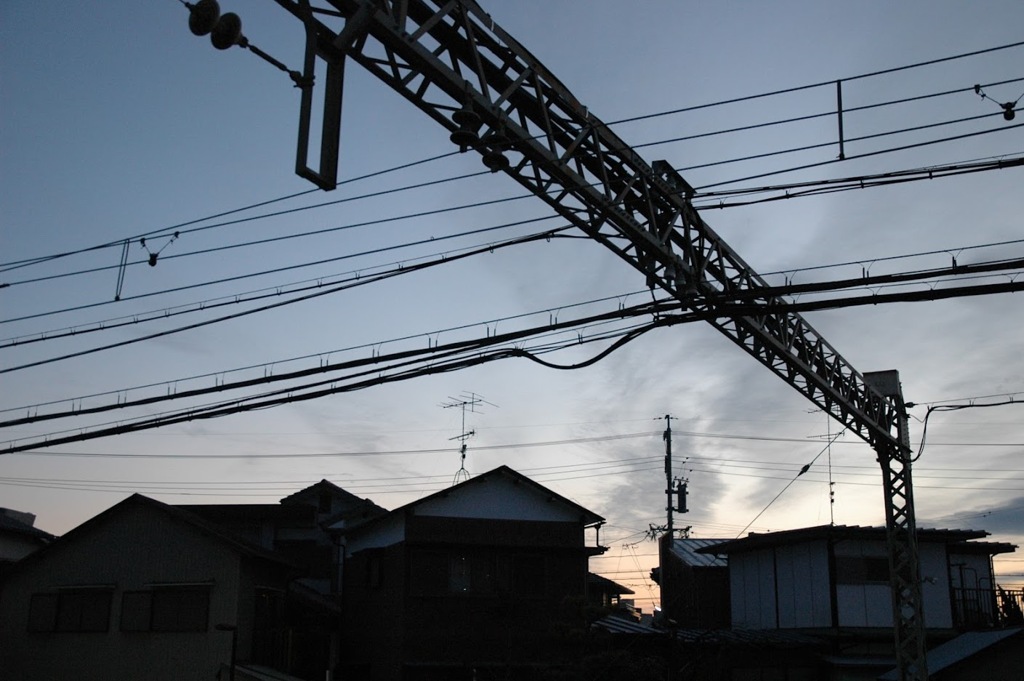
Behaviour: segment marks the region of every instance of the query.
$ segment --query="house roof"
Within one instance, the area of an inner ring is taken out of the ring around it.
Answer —
[[[306,503],[305,498],[313,495],[318,495],[322,493],[327,493],[336,498],[340,498],[350,503],[365,503],[369,501],[361,498],[351,493],[337,485],[323,478],[322,480],[312,485],[281,499],[279,503],[283,504]]]
[[[560,495],[505,465],[492,470],[399,507],[381,516],[369,520],[352,531],[358,533],[388,519],[415,512],[416,508],[429,502],[458,494],[462,490],[478,485],[495,478],[504,478],[526,486],[538,494],[546,497],[549,502],[555,502],[579,514],[580,521],[585,527],[602,523],[605,519],[573,501]]]
[[[750,533],[746,537],[722,542],[715,545],[696,549],[700,553],[723,554],[736,553],[770,547],[803,543],[818,540],[885,540],[887,530],[883,527],[832,525],[824,525],[769,533]],[[988,536],[989,532],[977,530],[930,529],[918,528],[917,533],[918,543],[937,542],[948,544],[960,543]]]
[[[43,559],[54,551],[58,551],[64,546],[79,539],[122,513],[131,513],[136,509],[141,507],[155,510],[168,517],[171,521],[186,525],[205,536],[228,546],[240,554],[250,557],[273,562],[286,567],[294,567],[291,563],[274,553],[242,539],[197,515],[178,507],[172,506],[140,494],[134,494],[74,528],[51,543],[14,564],[8,574],[18,572]]]
[[[972,541],[970,542],[961,542],[949,545],[949,550],[951,553],[993,555],[1004,553],[1014,553],[1018,546],[1007,542],[990,542]]]
[[[1024,630],[1021,626],[1000,630],[978,631],[964,633],[926,652],[926,665],[930,674],[934,674],[965,660],[1008,638],[1021,635]],[[896,681],[899,677],[899,669],[893,669],[878,677],[879,681]]]
[[[715,645],[739,645],[789,647],[820,647],[824,645],[821,639],[799,632],[779,629],[759,630],[733,629],[699,629],[681,628],[669,629],[656,627],[644,622],[639,622],[615,616],[607,616],[591,624],[592,628],[606,631],[612,634],[627,634],[645,636],[671,636],[685,643]]]
[[[728,563],[725,558],[714,553],[701,553],[701,549],[714,547],[731,540],[718,538],[677,538],[672,541],[670,548],[670,553],[686,565],[694,567],[727,567]]]
[[[262,520],[279,521],[283,522],[290,521],[306,524],[315,524],[315,510],[305,505],[257,504],[179,504],[174,507],[199,516],[207,520],[218,523]]]
[[[11,534],[16,534],[26,536],[44,543],[54,540],[57,537],[35,527],[31,524],[23,521],[14,515],[6,509],[0,509],[0,532]],[[32,518],[31,514],[19,514]]]
[[[613,595],[634,594],[634,591],[609,579],[594,573],[588,573],[587,580],[589,589],[595,589],[600,592]]]

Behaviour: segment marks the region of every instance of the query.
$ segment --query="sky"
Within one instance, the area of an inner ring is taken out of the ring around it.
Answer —
[[[0,418],[5,421],[158,396],[561,322],[651,300],[642,276],[583,235],[491,250],[498,242],[561,225],[546,206],[501,173],[487,174],[474,154],[456,154],[445,130],[354,63],[347,66],[338,189],[326,194],[293,173],[299,94],[286,75],[240,47],[220,52],[187,31],[187,12],[177,0],[89,3],[17,0],[0,5]],[[705,323],[653,330],[582,369],[553,369],[519,357],[241,414],[49,447],[45,437],[236,396],[232,393],[2,427],[0,445],[35,443],[29,452],[0,455],[0,506],[36,513],[38,528],[60,535],[136,491],[169,503],[271,503],[323,478],[391,509],[504,463],[608,519],[599,538],[610,550],[590,568],[633,589],[645,610],[658,601],[648,573],[657,560],[648,529],[665,523],[664,416],[672,415],[674,473],[689,480],[688,513],[674,520],[696,537],[724,537],[821,524],[880,525],[885,521],[880,472],[871,449]],[[665,158],[700,192],[830,180],[1018,157],[1024,152],[1021,118],[1004,122],[999,105],[1024,94],[1023,46],[867,77],[860,76],[1021,42],[1024,8],[1020,2],[635,2],[482,2],[493,18],[648,162]],[[1021,292],[923,302],[898,302],[805,313],[806,320],[860,372],[897,369],[911,410],[910,443],[918,451],[929,405],[1010,405],[933,412],[914,472],[918,525],[988,530],[993,541],[1024,542],[1024,369]],[[1024,257],[1022,171],[1020,167],[740,206],[725,198],[696,199],[703,218],[767,281],[779,285],[898,273]],[[222,10],[239,12],[249,42],[295,70],[303,59],[303,27],[273,2],[222,1]],[[566,367],[592,359],[611,343],[570,343],[543,359]],[[1019,269],[981,279],[854,291],[864,295],[1012,281]],[[1003,585],[1024,584],[1024,553],[996,560]],[[837,160],[836,80],[843,80],[845,160]],[[586,328],[521,344],[590,338],[622,325]],[[468,249],[483,253],[420,270],[408,268]]]

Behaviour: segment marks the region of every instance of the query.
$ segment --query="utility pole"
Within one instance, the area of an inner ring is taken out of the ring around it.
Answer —
[[[663,435],[665,443],[666,502],[666,511],[667,515],[666,532],[670,543],[674,537],[673,512],[674,510],[673,501],[672,446],[671,415],[665,415],[666,429]]]

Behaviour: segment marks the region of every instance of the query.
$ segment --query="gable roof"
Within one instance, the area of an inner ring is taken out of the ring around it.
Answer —
[[[746,537],[722,542],[715,545],[697,549],[698,553],[721,554],[738,553],[766,548],[810,542],[820,540],[870,540],[885,541],[887,530],[883,527],[832,525],[818,526],[766,533],[750,533]],[[936,542],[961,545],[969,540],[978,539],[988,536],[988,532],[979,530],[925,529],[918,528],[917,533],[918,544]]]
[[[516,484],[526,486],[537,495],[545,497],[548,502],[556,503],[578,515],[581,523],[586,527],[604,522],[605,519],[573,501],[553,491],[505,465],[492,470],[399,507],[383,515],[369,520],[352,531],[356,533],[389,519],[414,513],[418,507],[434,501],[457,495],[461,491],[496,478],[503,478]]]
[[[359,504],[368,502],[369,500],[363,499],[351,493],[337,485],[325,479],[320,481],[281,499],[280,502],[282,505],[299,503],[307,503],[306,497],[314,497],[314,504],[316,503],[315,499],[322,493],[326,493],[330,495],[334,498],[338,498],[353,504]]]
[[[136,493],[77,526],[46,546],[14,564],[7,574],[19,572],[32,565],[54,552],[99,528],[121,514],[129,514],[140,508],[152,509],[164,515],[172,522],[184,525],[206,537],[224,544],[236,552],[249,557],[270,561],[286,567],[295,568],[291,563],[274,553],[242,539],[190,512]]]

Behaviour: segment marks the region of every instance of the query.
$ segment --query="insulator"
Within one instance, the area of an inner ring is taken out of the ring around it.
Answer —
[[[453,121],[462,128],[476,130],[481,124],[481,117],[467,105],[460,109],[455,111],[452,116]]]
[[[507,157],[499,151],[495,150],[489,150],[483,154],[482,159],[484,164],[492,173],[508,168],[510,163]]]
[[[220,16],[220,9],[217,0],[199,0],[195,5],[187,5],[190,12],[189,21],[189,28],[192,33],[197,36],[209,35],[217,23]]]
[[[450,134],[450,140],[464,150],[466,148],[476,145],[480,140],[479,136],[475,130],[463,128],[459,128]]]
[[[221,16],[212,30],[210,35],[213,46],[220,50],[225,50],[238,43],[242,36],[242,23],[240,17],[234,13],[228,13]]]
[[[484,136],[482,140],[488,146],[497,150],[500,150],[509,146],[511,141],[503,134],[497,131],[491,131]]]
[[[481,124],[481,119],[479,115],[472,110],[468,104],[462,108],[454,112],[451,119],[460,127],[450,134],[450,140],[455,144],[459,146],[462,151],[477,144],[480,140],[477,130],[478,130]]]

